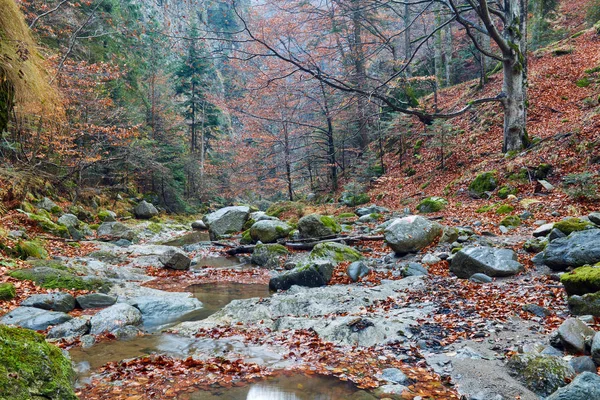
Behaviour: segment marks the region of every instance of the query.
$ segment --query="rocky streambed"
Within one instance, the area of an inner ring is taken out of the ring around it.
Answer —
[[[600,361],[600,340],[595,319],[593,279],[571,285],[572,303],[581,305],[584,316],[571,318],[556,272],[593,263],[597,255],[594,244],[600,231],[591,215],[580,230],[564,233],[540,223],[534,239],[522,232],[497,236],[468,227],[447,227],[422,217],[393,214],[382,208],[362,210],[343,227],[332,218],[313,215],[298,224],[297,232],[263,213],[251,215],[247,207],[231,207],[205,219],[211,238],[234,248],[238,242],[226,232],[239,231],[252,219],[249,242],[259,242],[249,255],[239,258],[218,257],[207,235],[169,228],[159,235],[148,235],[144,244],[134,244],[123,236],[132,236],[119,225],[110,242],[96,242],[97,250],[84,257],[38,262],[20,276],[40,282],[70,279],[95,293],[55,293],[30,299],[2,317],[1,323],[46,331],[48,338],[69,348],[78,373],[80,398],[119,398],[137,394],[150,397],[161,389],[163,398],[211,399],[216,398],[330,399],[421,398],[513,399],[589,399],[579,393],[594,393],[600,386],[595,364]],[[277,242],[289,236],[302,244],[304,238],[323,238],[309,251],[291,253]],[[142,379],[154,365],[166,381],[154,387]],[[361,236],[367,239],[327,241],[345,229],[347,238]],[[193,374],[168,375],[182,364]],[[539,252],[532,265],[526,250],[534,246]],[[138,236],[146,229],[143,225],[125,228]],[[233,383],[257,381],[235,389]]]

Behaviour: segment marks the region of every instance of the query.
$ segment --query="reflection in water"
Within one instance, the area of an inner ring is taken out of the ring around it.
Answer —
[[[249,400],[301,400],[294,393],[284,392],[281,390],[279,388],[267,385],[256,385],[251,387],[248,393],[247,398]]]
[[[184,289],[203,303],[203,308],[192,318],[188,318],[188,320],[198,320],[206,318],[219,310],[228,304],[233,300],[238,299],[245,299],[259,297],[269,297],[270,293],[267,285],[261,284],[247,284],[228,282],[223,283],[211,283],[192,285]]]

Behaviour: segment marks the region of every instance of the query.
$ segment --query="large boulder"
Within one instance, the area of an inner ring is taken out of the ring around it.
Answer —
[[[191,264],[191,260],[186,254],[179,250],[175,249],[170,249],[159,256],[159,261],[167,268],[178,270],[185,270],[189,269]]]
[[[553,356],[544,355],[533,353],[526,353],[524,354],[516,354],[509,360],[507,365],[510,374],[521,380],[525,386],[540,396],[547,396],[554,392],[561,387],[566,385],[568,379],[572,379],[575,375],[575,372],[569,363],[561,358]]]
[[[556,271],[562,271],[568,268],[574,268],[589,264],[590,265],[600,262],[600,229],[590,229],[571,233],[569,236],[551,241],[542,254],[541,261],[550,268]]]
[[[437,212],[443,210],[448,203],[444,198],[433,196],[434,197],[429,197],[422,200],[416,207],[419,212],[424,213],[432,213]]]
[[[489,247],[466,247],[455,254],[451,261],[450,269],[457,277],[467,279],[477,273],[482,273],[491,277],[502,277],[514,275],[524,270],[523,265],[519,263],[515,252],[511,250]]]
[[[42,335],[22,329],[0,326],[0,398],[17,400],[24,399],[71,400],[77,400],[73,387],[75,374],[70,361],[59,348],[46,342]]]
[[[203,219],[204,223],[208,226],[212,239],[218,239],[225,235],[235,233],[241,231],[249,217],[250,209],[246,206],[234,206],[222,208],[212,213],[205,215]]]
[[[330,261],[336,264],[346,261],[357,261],[363,258],[361,253],[349,246],[334,242],[319,243],[313,248],[309,256],[310,260],[322,259]]]
[[[37,208],[45,210],[54,214],[59,214],[63,211],[62,210],[58,205],[48,198],[45,197],[35,205]]]
[[[600,318],[600,291],[595,293],[589,293],[582,296],[576,295],[570,296],[568,299],[568,305],[570,312],[574,315],[592,315]]]
[[[287,237],[293,228],[284,222],[276,220],[260,220],[252,225],[250,229],[250,235],[255,242],[259,241],[263,243],[274,243],[278,239]]]
[[[595,335],[595,331],[585,324],[584,322],[577,318],[568,318],[558,327],[557,334],[558,338],[566,350],[576,354],[584,353],[586,349],[586,341]]]
[[[136,326],[142,323],[142,314],[138,309],[128,304],[122,303],[118,303],[103,310],[93,316],[90,321],[91,326],[90,333],[93,334],[100,334],[104,332],[111,332],[119,328],[131,325]]]
[[[70,293],[59,292],[58,293],[40,294],[33,295],[24,300],[21,304],[21,306],[26,306],[55,311],[68,312],[73,310],[76,304],[75,299]]]
[[[73,318],[67,313],[50,311],[32,307],[17,307],[0,319],[0,324],[13,325],[32,330],[44,330],[51,326],[61,324]]]
[[[64,226],[68,228],[78,228],[80,223],[79,219],[75,215],[71,214],[64,214],[57,220],[58,224]]]
[[[316,214],[311,214],[301,218],[298,222],[298,228],[301,238],[318,238],[336,235],[341,232],[341,226],[337,223],[333,217]]]
[[[126,300],[128,304],[133,306],[141,312],[145,326],[149,323],[155,325],[163,324],[177,320],[183,316],[202,308],[203,304],[196,298],[188,296],[183,293],[178,293],[171,296],[151,295],[143,295]]]
[[[124,239],[132,242],[136,240],[137,236],[134,231],[122,223],[118,222],[104,222],[97,228],[97,235],[99,239],[104,240],[115,240]]]
[[[289,253],[286,247],[282,245],[278,244],[257,244],[254,249],[251,258],[252,263],[266,268],[273,269],[277,268],[280,264],[280,258],[285,256]]]
[[[91,294],[86,294],[76,297],[76,301],[80,308],[84,309],[95,308],[103,308],[108,307],[116,303],[116,298],[112,296],[106,294],[100,293],[89,293]]]
[[[568,295],[584,295],[590,293],[600,292],[600,262],[594,266],[585,266],[577,268],[572,271],[561,276],[561,283],[563,284]]]
[[[548,397],[545,400],[585,400],[600,399],[600,376],[590,372],[584,372],[579,375],[568,385],[559,389]]]
[[[154,205],[144,200],[137,205],[134,209],[134,215],[139,219],[149,219],[154,216],[158,215],[158,211]]]
[[[402,218],[394,219],[384,230],[385,239],[392,250],[398,254],[404,254],[417,252],[433,243],[442,233],[442,227],[437,223],[420,216],[409,216]]]
[[[270,279],[269,286],[270,290],[286,290],[294,285],[310,287],[317,287],[324,286],[328,283],[332,276],[336,263],[328,260],[317,259],[308,262],[292,270]]]

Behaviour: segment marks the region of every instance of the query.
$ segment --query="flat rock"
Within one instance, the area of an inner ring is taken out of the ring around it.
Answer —
[[[21,304],[21,306],[26,306],[40,308],[40,309],[67,312],[72,311],[75,307],[76,304],[75,299],[70,293],[59,292],[58,293],[40,294],[33,295],[24,300]]]
[[[29,307],[18,307],[5,315],[0,319],[0,323],[7,325],[14,325],[33,330],[46,330],[49,326],[58,325],[70,320],[72,317],[66,313],[44,310],[39,308]]]
[[[158,325],[178,320],[185,315],[197,310],[202,309],[203,305],[199,300],[187,294],[182,293],[175,296],[153,296],[149,295],[136,297],[128,299],[127,303],[138,309],[142,315],[144,324]]]
[[[544,237],[548,235],[552,230],[554,226],[554,223],[545,223],[534,230],[533,235],[535,237]]]
[[[473,274],[482,273],[491,277],[502,277],[514,275],[524,270],[523,265],[519,263],[515,252],[508,249],[502,249],[490,247],[466,247],[456,253],[452,259],[450,265],[450,271],[460,278],[469,279]]]
[[[127,325],[132,325],[136,326],[142,323],[142,313],[136,308],[128,304],[122,303],[118,303],[114,305],[102,310],[93,316],[90,321],[91,326],[90,333],[93,334],[99,334],[105,332],[110,332]]]
[[[108,307],[116,303],[116,298],[112,296],[106,294],[100,293],[89,293],[91,294],[80,295],[75,299],[80,308],[84,309],[95,308],[103,308]]]
[[[194,221],[191,225],[191,228],[195,230],[206,230],[207,228],[206,224],[201,220],[196,220],[198,221]]]
[[[477,283],[489,283],[493,282],[493,278],[485,274],[481,273],[475,273],[477,274],[473,274],[469,279],[471,281]]]

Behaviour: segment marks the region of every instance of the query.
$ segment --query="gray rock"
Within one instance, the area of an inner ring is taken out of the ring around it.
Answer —
[[[380,214],[389,213],[389,209],[372,204],[373,205],[371,205],[367,207],[362,207],[355,210],[355,214],[359,216],[363,216],[373,214]]]
[[[596,332],[593,338],[592,344],[591,347],[591,354],[592,358],[596,364],[600,365],[600,332]]]
[[[116,303],[117,298],[101,293],[89,293],[91,294],[80,295],[75,299],[80,308],[84,309],[95,308],[103,308],[108,307]]]
[[[588,215],[588,217],[589,221],[597,225],[600,225],[600,212],[593,212]]]
[[[477,274],[473,274],[469,279],[471,281],[477,283],[489,283],[493,282],[493,278],[485,274],[481,273],[475,273]]]
[[[526,304],[522,306],[523,311],[528,312],[541,318],[543,318],[549,316],[551,312],[547,309],[536,304]]]
[[[377,218],[370,214],[362,216],[358,219],[358,222],[365,223],[369,223],[377,221]]]
[[[552,346],[546,346],[540,353],[540,354],[553,356],[558,357],[563,357],[564,355],[563,351],[560,350]]]
[[[406,386],[398,384],[389,384],[387,385],[383,385],[375,389],[374,393],[380,398],[388,398],[391,396],[400,396],[403,392],[407,392],[410,390]]]
[[[80,341],[84,349],[92,347],[95,343],[96,342],[96,338],[92,335],[88,334],[84,335],[83,335],[80,337]]]
[[[341,227],[332,217],[324,216],[317,214],[311,214],[301,218],[298,222],[298,228],[301,238],[318,238],[335,235],[341,232]]]
[[[104,222],[97,228],[97,235],[99,239],[106,240],[115,240],[124,239],[132,242],[136,240],[137,236],[136,236],[135,232],[122,223],[118,222]]]
[[[410,262],[400,268],[400,273],[401,271],[402,276],[406,277],[413,276],[421,276],[428,275],[428,270],[421,264],[413,262]]]
[[[442,233],[442,227],[438,224],[420,216],[410,216],[405,218],[394,219],[385,229],[384,234],[387,244],[398,254],[404,254],[417,252],[434,242]]]
[[[120,239],[116,241],[113,243],[117,246],[122,247],[128,247],[132,245],[133,244],[131,241],[124,239]]]
[[[99,334],[105,332],[111,332],[121,327],[128,325],[138,326],[142,321],[142,313],[136,308],[128,304],[123,303],[119,303],[102,310],[93,316],[90,321],[91,325],[90,334]]]
[[[570,360],[570,363],[576,373],[579,374],[583,372],[589,372],[596,373],[596,366],[594,362],[591,357],[587,356],[579,356],[581,357],[576,357]]]
[[[387,381],[392,383],[404,385],[408,385],[410,382],[409,378],[399,369],[395,368],[387,368],[382,371],[381,378]]]
[[[49,212],[56,213],[56,212],[61,210],[59,206],[47,197],[44,197],[41,201],[36,204],[37,209],[38,208],[43,209]]]
[[[15,325],[24,328],[34,330],[46,330],[49,326],[58,325],[70,320],[72,317],[66,313],[60,312],[49,311],[38,308],[30,307],[17,307],[0,319],[0,324],[11,325]]]
[[[483,273],[491,277],[502,277],[514,275],[524,270],[524,266],[517,261],[517,257],[514,251],[507,249],[502,249],[490,247],[466,247],[457,252],[452,259],[450,265],[450,269],[457,277],[466,279],[477,273]]]
[[[57,220],[58,224],[64,226],[68,228],[75,228],[79,227],[80,223],[79,219],[75,215],[71,214],[64,214]]]
[[[567,235],[558,229],[554,228],[555,229],[552,229],[548,237],[548,240],[551,242],[557,239],[566,237]]]
[[[112,332],[117,338],[119,340],[129,340],[134,338],[141,334],[141,330],[136,327],[131,325],[127,325],[116,329]]]
[[[371,270],[363,261],[357,261],[350,264],[347,269],[346,274],[351,278],[353,282],[357,282],[361,278],[367,275]]]
[[[294,285],[309,287],[314,287],[325,286],[331,278],[335,265],[333,262],[326,260],[318,259],[309,262],[294,269],[286,272],[270,279],[269,286],[270,290],[286,290],[290,288]]]
[[[191,228],[195,230],[206,230],[207,228],[206,224],[201,220],[196,220],[198,221],[194,221],[191,225]]]
[[[568,305],[569,309],[573,315],[585,315],[600,316],[600,293],[589,293],[581,296],[577,295],[570,296],[568,299]]]
[[[544,237],[548,235],[552,230],[554,226],[554,223],[545,223],[534,230],[533,235],[535,237]]]
[[[75,299],[70,293],[59,292],[58,293],[42,294],[33,295],[24,300],[21,304],[21,306],[26,306],[40,308],[40,309],[67,312],[71,311],[76,307]]]
[[[178,320],[183,316],[197,310],[201,309],[203,305],[199,300],[193,297],[188,297],[178,294],[171,296],[141,296],[132,298],[127,300],[128,304],[133,306],[141,312],[144,324],[158,325]],[[129,324],[133,326],[138,324]]]
[[[252,263],[266,268],[273,269],[278,268],[280,264],[281,257],[285,257],[289,253],[287,249],[283,246],[278,244],[258,244],[254,249],[252,254],[251,261]]]
[[[600,229],[590,229],[571,233],[568,237],[560,238],[553,241],[548,245],[542,254],[541,259],[544,264],[556,271],[560,271],[565,270],[570,267],[574,268],[588,264],[592,265],[600,261]]]
[[[502,234],[507,234],[509,232],[509,228],[508,228],[505,226],[501,225],[499,228],[499,230],[500,230]]]
[[[437,263],[441,261],[441,259],[436,256],[432,254],[426,254],[421,260],[421,261],[423,264],[432,265]]]
[[[460,234],[457,228],[453,227],[444,227],[442,236],[440,239],[440,243],[450,243],[455,242],[459,239]]]
[[[292,230],[291,226],[284,222],[276,220],[262,220],[253,224],[250,229],[250,235],[255,242],[259,241],[263,243],[275,243],[278,239],[287,237]]]
[[[71,320],[51,328],[47,335],[48,338],[59,338],[79,336],[89,333],[90,325],[89,318],[85,317],[79,317],[71,319]]]
[[[560,325],[557,331],[560,341],[566,350],[575,353],[585,353],[586,347],[586,340],[594,336],[595,332],[578,318],[569,318]]]
[[[171,249],[164,253],[159,256],[159,261],[167,268],[178,270],[188,270],[191,264],[191,260],[186,254],[179,250],[175,249]]]
[[[208,227],[212,238],[214,239],[218,239],[225,235],[241,231],[249,217],[250,209],[246,206],[233,206],[231,207],[226,207],[204,216],[203,221]]]
[[[265,220],[278,221],[279,221],[279,218],[272,216],[267,215],[266,212],[262,211],[258,211],[250,214],[250,219],[254,220],[256,222]]]
[[[507,366],[511,375],[522,381],[524,385],[537,394],[541,396],[547,396],[566,384],[566,380],[575,377],[575,372],[568,362],[560,358],[538,354],[527,353],[525,354],[516,354],[508,361]]]
[[[154,205],[144,200],[137,205],[134,209],[134,215],[139,219],[149,219],[159,214],[158,211]]]
[[[590,372],[584,372],[579,375],[568,385],[558,390],[549,396],[546,400],[585,400],[600,399],[600,376],[597,375]]]

